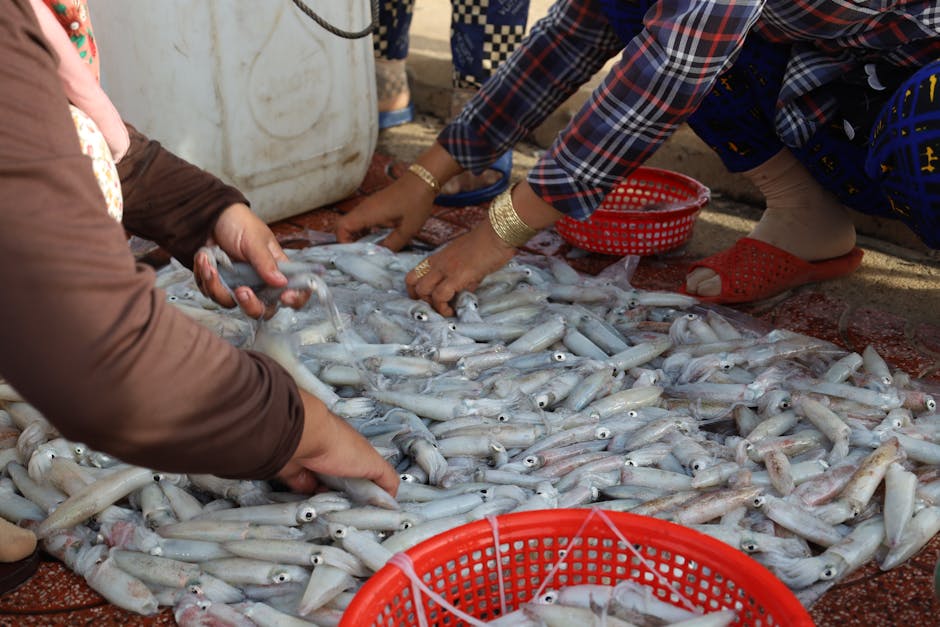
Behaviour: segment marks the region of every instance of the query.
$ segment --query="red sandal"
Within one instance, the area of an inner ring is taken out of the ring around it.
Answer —
[[[722,283],[722,293],[716,296],[707,297],[690,294],[703,302],[729,304],[750,302],[771,297],[789,289],[808,283],[833,279],[850,274],[860,265],[864,253],[857,247],[845,255],[821,261],[808,262],[777,247],[755,239],[746,237],[737,241],[731,248],[693,263],[688,271],[701,267],[709,268],[720,276]],[[684,284],[680,291],[687,294]]]

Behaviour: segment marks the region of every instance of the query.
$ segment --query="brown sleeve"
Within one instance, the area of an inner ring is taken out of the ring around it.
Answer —
[[[264,356],[238,350],[168,305],[162,292],[155,289],[153,271],[134,262],[120,225],[109,218],[88,158],[81,153],[63,90],[56,76],[54,58],[42,38],[27,1],[12,0],[0,15],[0,134],[0,291],[0,374],[43,413],[71,440],[82,442],[132,463],[173,472],[198,472],[245,478],[269,478],[282,468],[297,447],[303,424],[303,409],[296,386],[284,370]]]
[[[148,138],[128,124],[130,145],[127,153],[117,166],[121,181],[124,204],[123,224],[129,232],[157,243],[188,268],[192,268],[194,254],[206,241],[220,212],[234,203],[249,204],[244,195],[236,189],[225,184],[215,176],[189,163],[163,148],[159,142]]]

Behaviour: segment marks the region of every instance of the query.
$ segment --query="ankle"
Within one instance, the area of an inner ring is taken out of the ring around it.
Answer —
[[[407,106],[410,101],[410,93],[406,68],[406,61],[402,59],[393,59],[375,58],[375,70],[378,110],[384,112],[401,109]]]
[[[856,239],[854,224],[847,210],[837,203],[833,207],[824,200],[816,203],[805,204],[796,209],[789,207],[785,208],[769,207],[748,236],[787,251],[807,261],[816,261],[843,255],[855,247]]]

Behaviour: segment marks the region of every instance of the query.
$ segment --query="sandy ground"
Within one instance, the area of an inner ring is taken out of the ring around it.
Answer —
[[[872,238],[861,236],[858,244],[866,252],[862,267],[851,276],[825,283],[823,289],[829,294],[851,304],[850,314],[857,309],[872,308],[893,313],[908,319],[910,331],[920,323],[940,324],[940,262],[922,253]],[[693,258],[703,257],[728,247],[738,238],[747,234],[760,215],[760,207],[717,196],[700,214],[691,240],[685,249]],[[382,131],[379,136],[378,151],[409,163],[433,141],[443,122],[433,116],[419,115],[415,122]],[[523,143],[515,148],[513,180],[522,179],[534,162],[541,149],[532,144]],[[669,168],[669,164],[657,163],[658,167]]]

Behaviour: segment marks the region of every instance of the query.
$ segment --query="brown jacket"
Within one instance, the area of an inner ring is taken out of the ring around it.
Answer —
[[[175,310],[155,287],[153,270],[136,262],[128,250],[124,230],[108,216],[89,159],[81,153],[65,96],[56,73],[56,59],[42,37],[27,0],[4,0],[0,14],[0,228],[0,373],[66,436],[132,463],[172,472],[198,472],[245,478],[270,478],[284,466],[296,449],[303,424],[303,407],[295,384],[282,368],[264,355],[238,350]],[[131,128],[131,148],[118,166],[124,197],[124,227],[130,232],[157,242],[189,267],[222,210],[245,197],[213,176],[178,158]]]

